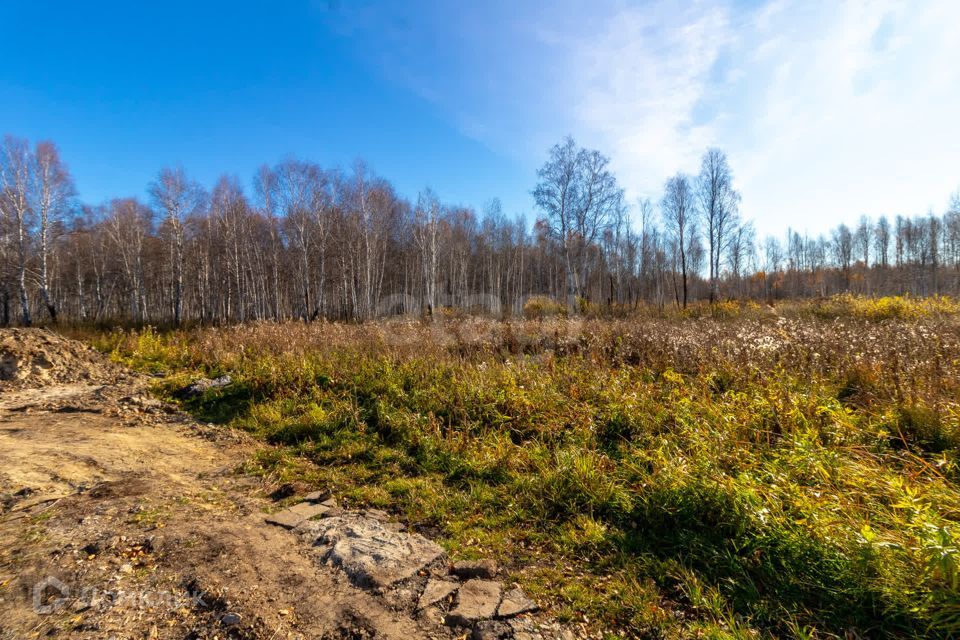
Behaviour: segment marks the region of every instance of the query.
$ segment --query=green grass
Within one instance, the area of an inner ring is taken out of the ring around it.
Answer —
[[[245,468],[278,481],[334,487],[347,503],[386,507],[437,539],[457,557],[495,557],[555,616],[618,636],[637,637],[950,637],[960,634],[958,444],[960,440],[960,325],[952,301],[840,299],[770,309],[729,305],[715,313],[687,313],[687,317],[592,320],[553,318],[506,323],[459,318],[430,325],[402,322],[361,325],[266,325],[158,334],[150,331],[87,336],[126,365],[166,375],[157,392],[167,395],[193,377],[229,373],[236,382],[185,404],[199,418],[252,432],[266,444]]]

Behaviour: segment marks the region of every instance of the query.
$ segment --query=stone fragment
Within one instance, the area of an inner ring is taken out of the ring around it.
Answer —
[[[431,578],[428,581],[419,599],[417,606],[418,611],[427,607],[443,600],[455,592],[459,586],[459,582]]]
[[[322,503],[329,500],[331,498],[332,494],[330,490],[317,490],[319,491],[314,491],[304,496],[303,500],[307,502],[316,503]]]
[[[519,588],[515,588],[505,593],[497,611],[497,618],[510,618],[525,613],[533,612],[539,609],[538,605],[532,600]]]
[[[455,575],[465,580],[474,578],[489,579],[495,578],[497,571],[497,566],[496,562],[490,559],[475,561],[459,561],[454,563],[451,572]]]
[[[238,614],[234,613],[226,613],[221,619],[221,623],[225,626],[235,626],[240,624],[241,618]]]
[[[179,398],[184,399],[188,399],[198,397],[210,389],[222,388],[232,384],[232,379],[228,374],[214,379],[204,378],[192,384],[186,386],[178,390],[174,395]]]
[[[418,534],[401,533],[390,530],[377,520],[361,516],[343,516],[327,517],[311,524],[305,534],[315,537],[315,544],[319,546],[330,546],[325,559],[332,565],[341,567],[355,583],[363,586],[379,588],[387,587],[415,576],[418,572],[444,557],[443,548]]]
[[[390,609],[397,610],[409,610],[415,607],[420,594],[420,583],[414,579],[397,585],[391,588],[382,590],[379,594],[383,601]]]
[[[323,517],[337,517],[345,515],[346,513],[344,510],[337,506],[330,506],[329,502],[320,503],[327,508],[327,511],[323,515]]]
[[[450,626],[470,626],[479,621],[493,618],[501,601],[502,589],[500,583],[492,581],[473,579],[466,582],[459,588],[457,605],[446,617],[446,623]]]
[[[325,514],[329,509],[323,505],[304,502],[273,514],[265,518],[265,522],[289,529],[293,529],[314,517]]]
[[[513,630],[508,624],[498,621],[489,620],[478,623],[473,629],[471,635],[471,640],[506,640],[514,637]]]
[[[406,531],[406,527],[403,523],[397,522],[382,522],[383,526],[389,530],[395,532],[402,532]]]

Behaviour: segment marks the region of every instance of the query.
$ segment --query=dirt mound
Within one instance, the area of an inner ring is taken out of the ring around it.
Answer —
[[[64,337],[46,329],[1,329],[0,334],[0,389],[27,385],[34,387],[56,384],[85,382],[94,383],[112,383],[125,376],[125,372],[97,352],[79,342]]]

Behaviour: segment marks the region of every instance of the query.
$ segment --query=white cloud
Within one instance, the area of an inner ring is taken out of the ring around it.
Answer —
[[[696,6],[679,14],[663,4],[625,10],[612,14],[602,29],[569,46],[576,81],[570,94],[579,129],[576,136],[610,154],[622,182],[635,194],[656,192],[666,177],[677,170],[696,172],[699,156],[708,145],[727,149],[744,195],[744,211],[764,232],[779,233],[788,226],[818,232],[863,214],[924,213],[928,207],[938,208],[960,181],[960,115],[960,44],[949,25],[960,24],[960,2],[907,3],[895,0],[868,2],[789,2],[778,0],[744,13],[729,5]]]
[[[724,143],[739,162],[744,207],[764,231],[778,232],[787,226],[819,232],[842,221],[850,222],[862,215],[924,213],[928,207],[938,208],[960,180],[960,148],[948,142],[960,138],[955,106],[960,103],[960,75],[954,61],[960,60],[960,49],[948,26],[960,22],[960,5],[951,2],[909,3],[891,2],[819,4],[812,10],[794,6],[780,12],[765,31],[757,31],[756,51],[763,51],[750,61],[748,74],[759,79],[754,87],[755,103],[741,105],[739,131],[726,131]]]
[[[698,4],[679,10],[671,3],[665,3],[621,10],[609,16],[598,32],[585,34],[568,48],[573,82],[567,98],[572,102],[581,142],[600,148],[610,156],[623,181],[634,194],[652,194],[659,190],[665,178],[680,169],[691,170],[704,149],[716,138],[715,123],[699,121],[695,112],[699,104],[709,95],[711,74],[721,52],[732,40],[728,11],[723,7]]]
[[[678,170],[696,172],[700,155],[710,145],[727,150],[743,196],[744,214],[755,219],[761,232],[781,232],[788,226],[817,232],[864,215],[924,213],[929,206],[939,210],[960,181],[960,42],[955,27],[960,21],[960,3],[955,0],[773,0],[745,7],[730,0],[688,5],[662,0],[641,5],[599,0],[588,5],[561,0],[548,10],[505,0],[473,6],[468,14],[444,10],[423,25],[413,20],[387,41],[404,43],[378,52],[376,57],[442,110],[464,133],[532,168],[540,164],[549,145],[571,132],[580,143],[606,152],[629,194],[657,196],[665,178]]]

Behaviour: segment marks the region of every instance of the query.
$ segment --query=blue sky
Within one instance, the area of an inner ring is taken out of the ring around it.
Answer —
[[[161,166],[179,164],[208,186],[223,172],[249,179],[258,165],[292,154],[344,167],[360,156],[410,198],[427,185],[445,200],[482,208],[487,199],[500,197],[507,213],[535,214],[530,193],[549,146],[566,134],[607,154],[630,198],[657,197],[664,178],[678,170],[695,171],[704,148],[715,145],[727,150],[743,199],[743,211],[764,232],[781,233],[787,226],[818,232],[861,215],[939,213],[960,182],[960,8],[956,0],[902,1],[771,0],[754,2],[459,2],[331,0],[264,2],[67,3],[38,0],[7,0],[1,8],[5,29],[0,48],[0,131],[57,142],[75,177],[82,199],[95,202],[117,195],[140,195]]]

